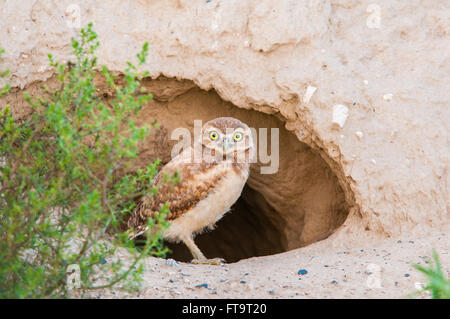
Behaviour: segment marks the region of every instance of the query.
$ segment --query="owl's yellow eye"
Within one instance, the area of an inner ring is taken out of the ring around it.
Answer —
[[[212,131],[209,136],[212,141],[215,141],[218,137],[218,133],[216,131]]]
[[[237,132],[236,132],[233,137],[234,141],[238,142],[238,141],[242,140],[243,135],[241,134],[243,133]]]

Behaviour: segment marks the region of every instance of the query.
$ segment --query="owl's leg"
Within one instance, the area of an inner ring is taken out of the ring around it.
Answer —
[[[190,251],[193,256],[195,260],[207,260],[203,253],[201,251],[195,243],[193,239],[191,237],[187,237],[183,239],[183,241]]]
[[[192,237],[187,237],[183,239],[183,241],[190,251],[194,258],[191,262],[195,264],[203,264],[218,265],[222,265],[225,261],[224,259],[218,258],[211,259],[207,259],[195,243]]]

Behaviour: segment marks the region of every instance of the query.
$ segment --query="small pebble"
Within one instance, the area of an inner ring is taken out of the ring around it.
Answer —
[[[411,276],[407,273],[403,275],[406,277],[408,277]]]
[[[176,267],[178,266],[178,262],[173,259],[170,259],[170,258],[166,260],[165,263],[167,265],[171,266]]]
[[[419,282],[416,282],[415,284],[415,288],[420,291],[424,290],[425,285]]]
[[[308,273],[306,269],[302,269],[298,271],[298,275],[304,275]]]
[[[245,284],[247,282],[245,280],[241,280],[240,282],[241,284]]]
[[[275,291],[272,289],[267,291],[269,292],[268,293],[273,295],[274,293],[275,295]]]
[[[337,286],[338,282],[336,280],[332,280],[331,282],[332,284],[336,284]]]
[[[194,287],[199,288],[203,288],[201,287],[205,288],[208,288],[208,284],[204,283],[200,284],[199,284]]]

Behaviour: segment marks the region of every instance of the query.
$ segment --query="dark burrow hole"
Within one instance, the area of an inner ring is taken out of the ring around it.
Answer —
[[[285,227],[285,221],[272,209],[268,205],[263,196],[246,185],[240,199],[233,205],[231,209],[216,225],[215,229],[202,233],[195,238],[196,243],[205,255],[209,258],[219,257],[223,258],[228,262],[235,262],[239,260],[257,256],[261,256],[270,255],[286,251],[286,245],[287,239],[283,231]],[[189,261],[193,258],[185,245],[179,244],[167,243],[171,251],[167,257],[180,261]],[[260,206],[265,206],[265,210],[261,211]],[[265,212],[269,212],[268,216]]]
[[[268,165],[259,163],[252,164],[250,176],[240,198],[216,225],[215,229],[197,235],[195,241],[207,258],[222,257],[228,262],[235,262],[243,259],[280,253],[304,246],[328,237],[344,222],[349,210],[343,190],[336,176],[322,157],[307,145],[299,141],[293,133],[285,129],[283,118],[252,110],[245,110],[221,99],[214,90],[203,91],[190,81],[180,81],[164,78],[149,80],[143,83],[154,95],[154,99],[143,108],[137,120],[138,124],[159,122],[160,130],[154,130],[147,142],[142,144],[138,165],[144,165],[158,158],[164,163],[170,162],[170,152],[176,141],[170,139],[171,132],[176,128],[183,127],[193,131],[193,120],[200,120],[204,122],[217,117],[231,116],[239,119],[254,128],[279,128],[279,170],[274,174],[260,174],[260,167]],[[179,261],[189,261],[193,258],[184,244],[166,243],[172,252],[166,256]]]

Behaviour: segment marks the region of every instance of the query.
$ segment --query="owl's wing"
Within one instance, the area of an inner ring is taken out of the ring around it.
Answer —
[[[194,163],[191,156],[190,149],[187,149],[164,166],[155,178],[155,183],[159,192],[155,195],[147,195],[142,197],[133,214],[128,221],[128,227],[133,229],[133,238],[143,233],[147,228],[147,219],[155,216],[166,202],[169,204],[169,212],[165,219],[169,221],[174,220],[183,215],[193,208],[211,192],[215,186],[225,174],[225,170],[218,169],[218,163]],[[175,184],[172,182],[165,182],[164,176],[171,176],[178,171],[181,182]]]

